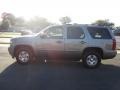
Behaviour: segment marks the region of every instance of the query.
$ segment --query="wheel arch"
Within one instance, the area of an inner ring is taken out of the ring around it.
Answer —
[[[14,56],[16,56],[16,51],[20,48],[27,48],[32,51],[33,54],[36,55],[34,50],[32,46],[28,45],[16,45],[14,49]]]
[[[83,56],[86,52],[90,51],[94,51],[99,53],[101,56],[102,59],[103,57],[103,52],[102,48],[96,47],[88,47],[84,49],[82,55]]]

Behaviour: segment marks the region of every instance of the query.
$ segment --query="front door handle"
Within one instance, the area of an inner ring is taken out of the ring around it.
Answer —
[[[62,43],[62,41],[56,41],[56,43]]]

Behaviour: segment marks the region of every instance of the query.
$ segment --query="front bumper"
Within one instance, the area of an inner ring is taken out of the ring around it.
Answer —
[[[9,48],[8,46],[8,50],[9,54],[13,57],[11,58],[14,58],[14,48],[10,46]]]

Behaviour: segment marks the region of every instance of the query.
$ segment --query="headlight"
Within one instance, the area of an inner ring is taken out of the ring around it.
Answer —
[[[16,41],[14,39],[10,39],[10,44],[12,44]]]

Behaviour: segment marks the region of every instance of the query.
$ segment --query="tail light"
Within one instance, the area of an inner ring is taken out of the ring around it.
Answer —
[[[113,41],[112,50],[115,50],[116,48],[116,40],[114,38]]]

